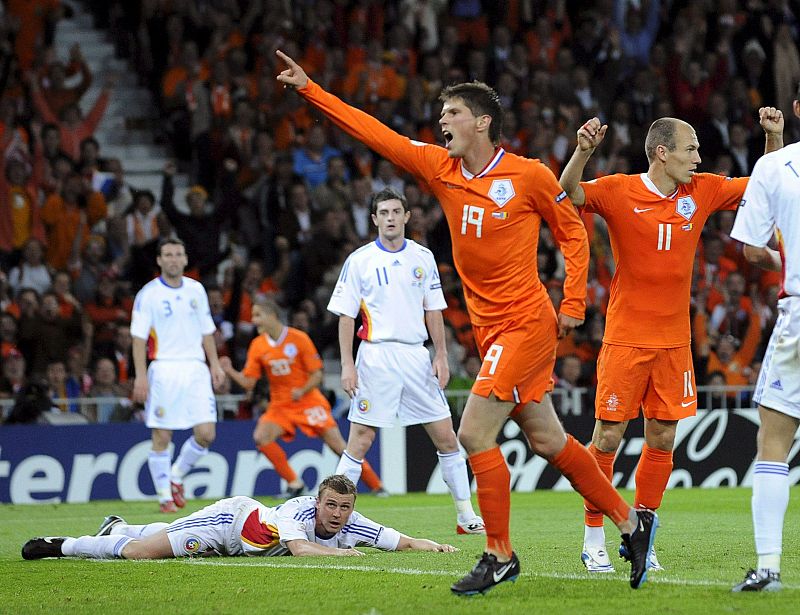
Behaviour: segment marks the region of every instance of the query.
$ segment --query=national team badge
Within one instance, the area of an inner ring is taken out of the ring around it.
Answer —
[[[296,345],[290,342],[284,346],[284,353],[288,358],[292,359],[297,356],[298,352]]]
[[[157,418],[163,418],[165,415],[165,410],[164,408],[160,406],[156,408],[154,413]]]
[[[414,278],[419,281],[420,280],[422,280],[424,276],[424,272],[423,268],[418,266],[419,267],[414,268],[413,273]]]
[[[359,412],[363,413],[367,413],[369,411],[370,407],[370,402],[366,399],[360,399],[358,402],[357,407]]]
[[[500,180],[493,180],[488,195],[497,205],[498,207],[502,207],[515,196],[515,191],[511,179],[502,179]]]
[[[190,301],[190,306],[193,310],[197,310],[198,304],[196,300],[197,299],[192,298]]]
[[[199,538],[193,536],[189,536],[185,541],[184,545],[184,549],[189,555],[194,554],[198,552],[201,546],[201,542]]]
[[[676,212],[689,222],[697,210],[697,206],[692,197],[690,195],[677,199],[676,206]]]
[[[617,395],[612,393],[607,400],[606,404],[608,412],[613,412],[617,410],[619,406],[619,399]]]

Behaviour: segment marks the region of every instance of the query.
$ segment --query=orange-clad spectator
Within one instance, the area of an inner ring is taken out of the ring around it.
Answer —
[[[52,113],[56,116],[60,116],[67,106],[78,104],[80,100],[92,83],[92,74],[81,52],[79,44],[75,43],[70,50],[69,66],[65,66],[61,61],[54,61],[47,66],[46,83],[40,82],[42,95]],[[68,86],[65,81],[69,73],[80,73],[80,82],[74,86]]]
[[[380,42],[372,39],[367,45],[367,58],[364,63],[351,67],[343,85],[343,93],[361,105],[374,106],[380,98],[397,101],[403,97],[405,90],[405,81],[384,58],[384,50]]]
[[[182,46],[180,62],[170,68],[166,71],[162,80],[162,94],[166,102],[180,94],[179,89],[179,85],[193,79],[205,82],[209,78],[210,72],[206,63],[200,59],[196,42],[192,41],[186,41]],[[191,91],[191,88],[185,88],[186,91]]]
[[[761,338],[761,329],[760,318],[756,313],[752,313],[747,333],[741,343],[732,335],[724,335],[719,338],[714,349],[709,351],[708,355],[707,372],[710,374],[717,371],[725,374],[727,385],[748,385],[752,370],[751,365]]]
[[[51,290],[56,295],[59,305],[59,312],[62,318],[70,319],[76,308],[80,308],[80,304],[72,293],[72,281],[70,275],[67,271],[56,271],[51,279],[53,280]]]
[[[227,10],[212,10],[212,17],[214,28],[209,45],[209,49],[215,54],[216,58],[223,59],[234,49],[243,47],[246,42],[238,23],[234,21],[233,17]],[[258,3],[250,3],[255,6]]]
[[[0,153],[5,158],[14,155],[21,157],[25,157],[29,151],[28,143],[29,139],[28,135],[24,128],[19,125],[17,114],[16,102],[10,98],[3,98],[0,102]]]
[[[730,259],[724,256],[724,244],[722,240],[719,236],[713,235],[704,238],[701,245],[701,258],[699,264],[699,271],[701,278],[701,285],[711,291],[721,288],[727,277],[730,273],[737,270],[736,263]]]
[[[279,150],[287,150],[300,145],[305,141],[305,135],[315,122],[307,106],[301,104],[299,97],[291,95],[286,97],[281,107],[283,112],[279,115],[280,119],[275,129],[275,148]]]
[[[529,60],[534,66],[543,68],[551,72],[555,71],[557,54],[568,35],[568,27],[564,24],[557,26],[546,16],[540,16],[537,20],[534,29],[526,33],[525,42],[528,48]]]
[[[48,105],[37,82],[33,77],[30,81],[34,106],[44,122],[51,123],[58,125],[60,133],[61,149],[76,162],[80,156],[80,145],[83,140],[93,135],[107,108],[110,96],[110,88],[113,82],[112,78],[108,78],[100,95],[88,114],[84,117],[79,106],[75,103],[66,106],[62,111],[60,120]]]
[[[740,340],[743,338],[745,329],[749,326],[749,321],[754,310],[752,300],[745,294],[747,289],[745,278],[741,273],[734,271],[728,275],[723,287],[717,292],[710,292],[707,303],[707,310],[710,315],[708,324],[709,332],[717,334],[730,334]]]
[[[46,230],[48,246],[46,259],[48,264],[56,269],[66,269],[71,254],[80,254],[88,241],[90,228],[107,215],[107,205],[102,193],[87,190],[84,185],[84,180],[80,174],[73,172],[65,179],[63,190],[49,196],[42,207],[41,216]],[[77,240],[79,245],[74,245]]]
[[[34,238],[44,242],[45,235],[36,198],[36,186],[31,182],[24,163],[13,158],[5,164],[5,172],[0,178],[0,250],[3,260],[13,253],[18,253],[29,239]]]
[[[7,12],[16,18],[19,24],[19,30],[14,41],[15,51],[20,67],[24,71],[29,70],[32,66],[38,50],[44,47],[46,28],[55,24],[63,15],[63,9],[60,0],[7,0],[5,3]]]
[[[116,280],[112,274],[104,272],[99,279],[95,299],[87,303],[84,310],[95,327],[95,342],[99,344],[112,342],[114,337],[116,323],[121,321],[125,322],[130,320],[132,305],[130,300],[120,296]]]

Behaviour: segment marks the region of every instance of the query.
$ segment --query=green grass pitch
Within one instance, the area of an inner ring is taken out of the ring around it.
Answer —
[[[72,560],[23,561],[19,555],[22,542],[35,535],[92,535],[105,515],[116,512],[135,524],[178,517],[158,514],[152,502],[100,502],[38,506],[2,505],[0,513],[0,613],[114,614],[121,613],[180,614],[185,613],[350,614],[547,613],[623,614],[800,613],[800,488],[794,487],[784,529],[783,592],[775,594],[730,594],[730,588],[755,563],[748,489],[672,490],[666,494],[657,541],[659,559],[667,570],[649,575],[649,580],[639,591],[629,589],[628,566],[620,560],[613,574],[588,575],[578,559],[582,542],[582,502],[575,493],[552,492],[514,493],[512,501],[512,539],[522,564],[521,578],[476,598],[459,598],[450,594],[449,585],[472,567],[484,545],[483,537],[454,535],[454,511],[448,497],[417,494],[380,499],[361,495],[356,509],[374,519],[409,534],[454,544],[461,550],[453,554],[367,552],[367,558],[206,558],[143,562]],[[614,526],[605,523],[609,550],[614,553],[619,540]],[[190,513],[208,502],[190,501],[185,510]],[[278,500],[263,498],[265,504],[274,505]]]

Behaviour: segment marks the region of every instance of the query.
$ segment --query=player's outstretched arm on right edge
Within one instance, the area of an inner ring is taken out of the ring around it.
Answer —
[[[454,546],[447,544],[440,544],[428,539],[420,538],[414,538],[401,534],[400,540],[395,550],[398,551],[410,550],[434,552],[445,552],[449,553],[459,551]]]
[[[783,267],[779,252],[768,247],[758,247],[747,244],[744,244],[743,253],[747,261],[751,264],[767,270],[781,272]]]
[[[595,117],[585,122],[577,132],[577,145],[573,154],[565,167],[559,179],[559,183],[566,192],[573,205],[580,207],[585,204],[585,193],[580,184],[586,164],[597,146],[602,142],[608,127]]]

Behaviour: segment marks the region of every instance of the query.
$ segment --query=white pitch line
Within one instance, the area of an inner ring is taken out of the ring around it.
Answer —
[[[277,562],[254,560],[227,560],[223,561],[210,559],[188,558],[179,561],[193,565],[220,566],[259,567],[275,568],[348,571],[365,572],[387,572],[392,574],[418,576],[422,575],[458,577],[463,576],[464,571],[436,570],[426,570],[413,568],[381,567],[357,565],[351,566],[323,564],[306,564]],[[587,573],[550,573],[522,572],[520,576],[534,578],[542,578],[560,580],[591,581],[597,580],[619,582],[628,577],[620,575],[599,574],[591,576]],[[671,585],[730,588],[734,582],[693,579],[666,578],[663,574],[654,575],[650,574],[647,583]],[[783,584],[785,589],[800,589],[798,585]]]

